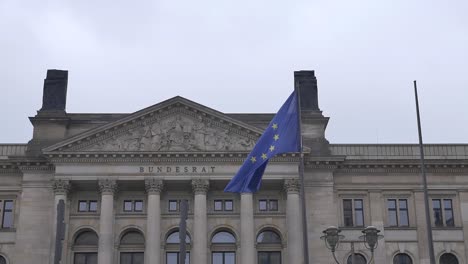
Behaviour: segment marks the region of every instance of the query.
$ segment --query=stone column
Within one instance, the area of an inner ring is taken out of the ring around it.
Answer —
[[[194,230],[193,249],[193,264],[204,264],[208,263],[207,250],[208,250],[207,237],[207,213],[206,196],[209,186],[209,181],[201,179],[193,179],[192,182],[192,186],[195,197],[194,198]]]
[[[303,229],[302,222],[301,205],[299,193],[300,193],[300,184],[298,179],[294,178],[285,180],[284,185],[285,190],[287,193],[287,205],[286,209],[287,225],[287,233],[288,263],[304,264],[303,237]]]
[[[161,242],[160,238],[161,228],[160,226],[161,222],[161,216],[160,197],[163,187],[163,181],[155,178],[149,178],[145,180],[145,185],[148,196],[147,209],[147,230],[145,248],[145,263],[152,264],[161,264]]]
[[[255,258],[255,245],[254,240],[255,236],[254,227],[253,204],[253,197],[252,193],[241,193],[241,264],[252,264],[256,263]]]
[[[113,234],[114,216],[114,195],[117,190],[117,184],[115,180],[106,179],[99,181],[99,189],[101,193],[101,205],[99,229],[99,237],[98,260],[98,264],[114,264],[113,259],[114,238]]]
[[[50,246],[51,251],[50,256],[51,256],[50,263],[53,264],[55,256],[56,239],[57,227],[57,206],[60,200],[63,200],[66,205],[67,201],[67,196],[71,186],[69,180],[54,179],[52,182],[52,186],[54,193],[54,200],[52,224],[52,229],[51,248]],[[65,249],[62,244],[62,264],[64,261],[63,257]]]
[[[463,233],[465,249],[465,264],[468,260],[468,210],[468,192],[466,191],[460,191],[459,194],[461,213],[461,218],[463,229]],[[460,263],[463,263],[463,260],[460,260]]]

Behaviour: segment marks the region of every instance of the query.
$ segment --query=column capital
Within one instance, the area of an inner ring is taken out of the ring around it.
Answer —
[[[162,191],[164,187],[164,185],[163,180],[155,178],[146,178],[145,181],[145,188],[148,194],[152,194],[150,193],[156,194],[160,194]]]
[[[285,179],[284,184],[284,190],[288,193],[299,193],[300,191],[300,183],[299,179],[295,178],[290,178],[292,179]]]
[[[67,195],[71,189],[71,184],[69,180],[67,179],[53,179],[52,182],[52,187],[55,194],[62,194]]]
[[[209,180],[205,179],[193,179],[191,185],[192,183],[192,188],[194,193],[197,194],[206,194],[209,188]]]
[[[107,179],[103,179],[98,181],[99,190],[101,193],[102,194],[115,194],[117,191],[117,184],[116,180]]]

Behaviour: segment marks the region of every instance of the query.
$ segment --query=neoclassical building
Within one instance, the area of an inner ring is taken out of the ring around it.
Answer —
[[[130,114],[66,113],[67,71],[49,70],[45,79],[42,108],[30,120],[34,128],[30,142],[22,144],[0,144],[0,264],[53,264],[55,259],[61,259],[61,264],[176,264],[179,258],[179,225],[181,200],[187,200],[189,207],[187,223],[187,264],[303,264],[303,232],[307,233],[310,264],[333,263],[332,255],[320,238],[323,230],[332,225],[339,227],[344,236],[337,249],[337,259],[342,263],[364,263],[371,257],[360,238],[364,227],[372,225],[381,230],[382,237],[375,252],[375,263],[405,264],[429,263],[423,191],[421,181],[418,145],[404,144],[332,144],[325,139],[325,132],[329,118],[323,116],[318,104],[317,82],[313,71],[295,71],[295,85],[301,94],[302,132],[305,148],[305,188],[307,228],[302,225],[298,173],[299,156],[296,152],[277,156],[268,165],[260,191],[253,194],[224,193],[223,189],[238,169],[274,114],[237,114],[223,113],[178,96]],[[468,263],[468,144],[438,144],[425,146],[430,201],[430,211],[437,264]]]

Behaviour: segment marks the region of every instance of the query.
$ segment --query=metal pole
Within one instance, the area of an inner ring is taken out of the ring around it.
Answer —
[[[180,244],[179,255],[179,263],[177,264],[185,264],[186,262],[186,234],[187,230],[186,225],[186,221],[188,217],[188,201],[184,199],[180,201],[180,215],[179,234]]]
[[[427,185],[427,179],[425,171],[424,153],[423,146],[422,136],[419,107],[416,79],[414,82],[414,87],[416,107],[417,118],[418,128],[419,142],[420,152],[421,166],[421,170],[423,181],[423,185],[424,195],[426,224],[428,240],[429,251],[430,259],[430,264],[436,264],[435,259],[433,242],[432,229],[431,221],[430,219],[428,190]]]
[[[297,94],[297,102],[299,123],[300,141],[300,162],[299,167],[300,189],[301,202],[302,212],[303,236],[303,240],[304,262],[305,264],[309,264],[308,245],[308,231],[307,227],[306,208],[305,200],[304,179],[304,155],[303,151],[302,128],[302,120],[300,100],[300,96],[299,85],[295,82],[295,90]]]

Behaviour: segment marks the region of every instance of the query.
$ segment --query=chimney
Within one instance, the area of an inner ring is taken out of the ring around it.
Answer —
[[[295,89],[300,93],[301,115],[302,130],[301,132],[304,146],[310,149],[310,155],[315,156],[323,156],[330,155],[329,144],[328,140],[325,137],[325,132],[329,119],[328,117],[324,117],[318,105],[318,93],[317,80],[314,71],[295,71],[294,74]]]
[[[297,89],[300,95],[300,103],[302,111],[320,111],[318,104],[318,95],[317,80],[314,71],[307,71],[304,70],[300,71],[295,71],[294,74],[295,89]]]
[[[46,79],[44,80],[43,95],[43,100],[42,107],[39,112],[65,112],[66,104],[67,87],[68,75],[68,71],[58,70],[52,69],[54,70],[48,70]]]

